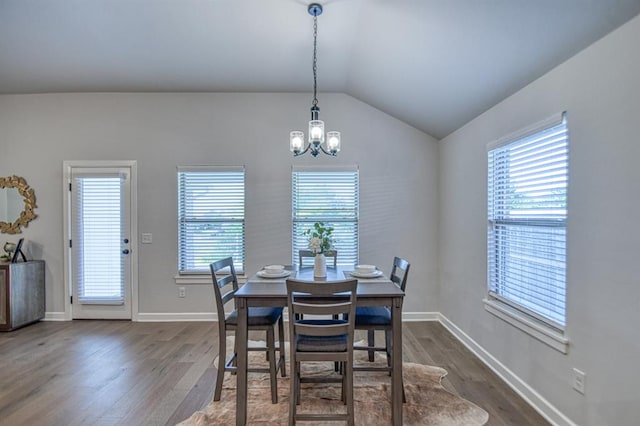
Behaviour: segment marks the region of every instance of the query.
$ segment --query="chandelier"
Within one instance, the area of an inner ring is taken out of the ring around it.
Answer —
[[[317,18],[323,11],[322,5],[315,3],[308,5],[308,13],[313,16],[313,77],[314,81],[313,92],[313,99],[311,109],[311,120],[309,121],[308,142],[303,150],[304,142],[304,132],[300,131],[294,131],[290,132],[290,150],[294,156],[299,156],[309,152],[315,157],[321,152],[328,155],[335,156],[340,150],[340,132],[336,131],[327,131],[325,139],[324,122],[319,117],[319,111],[317,95]]]

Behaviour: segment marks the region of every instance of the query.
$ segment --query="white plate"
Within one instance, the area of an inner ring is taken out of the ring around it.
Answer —
[[[285,270],[285,265],[268,265],[263,268],[263,269],[266,273],[271,274],[278,274],[283,273],[281,272]]]
[[[360,278],[374,278],[379,277],[383,275],[383,271],[377,270],[371,273],[360,273],[356,271],[351,271],[350,274],[355,277]]]
[[[257,276],[264,278],[281,278],[286,277],[290,275],[292,271],[288,270],[282,271],[281,273],[275,274],[271,274],[264,270],[261,270],[257,272]]]
[[[354,269],[357,273],[363,274],[372,273],[376,271],[377,269],[375,265],[368,265],[365,264],[361,265],[356,265]]]

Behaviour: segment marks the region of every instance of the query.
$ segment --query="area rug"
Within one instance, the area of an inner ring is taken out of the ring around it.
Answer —
[[[403,405],[403,425],[469,426],[484,425],[488,420],[488,413],[476,405],[449,392],[441,385],[441,380],[448,373],[442,368],[411,363],[403,363],[404,388],[407,402]],[[391,424],[390,377],[387,372],[354,372],[355,424],[364,426]],[[269,374],[249,373],[248,384],[247,424],[265,426],[286,425],[288,421],[289,397],[289,377],[278,376],[278,404],[271,403]],[[236,376],[226,372],[223,384],[221,400],[212,402],[202,410],[195,413],[179,426],[235,425]],[[300,412],[318,413],[335,412],[346,412],[346,408],[340,400],[340,384],[302,384]],[[333,374],[333,363],[303,363],[303,376]],[[266,365],[264,352],[249,352],[250,365]],[[373,365],[366,360],[366,351],[355,351],[356,364]],[[336,422],[302,422],[306,425],[332,425]],[[376,355],[376,362],[380,365],[386,364],[385,356]],[[260,346],[261,342],[250,342],[251,345]]]

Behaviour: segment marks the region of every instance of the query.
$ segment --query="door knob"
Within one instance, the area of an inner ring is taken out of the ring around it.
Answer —
[[[121,253],[125,254],[129,254],[129,250],[127,249],[125,249],[121,251],[123,252]]]

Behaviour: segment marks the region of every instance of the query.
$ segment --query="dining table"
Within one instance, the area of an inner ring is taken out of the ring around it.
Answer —
[[[247,315],[249,307],[286,307],[287,303],[286,279],[290,278],[305,281],[328,282],[354,278],[358,280],[356,306],[386,306],[391,308],[392,334],[391,399],[392,425],[402,426],[402,408],[403,400],[402,377],[402,308],[404,292],[384,274],[376,277],[361,278],[353,275],[354,266],[337,266],[336,268],[328,267],[326,277],[314,277],[314,267],[303,268],[287,267],[288,272],[282,274],[287,276],[267,277],[262,273],[253,274],[243,286],[239,288],[235,294],[238,323],[236,331],[237,359],[236,425],[246,425],[248,386],[247,376],[248,360],[248,340]]]

